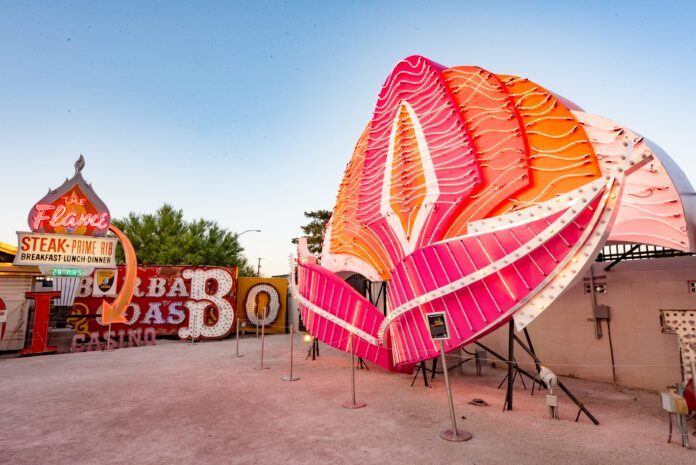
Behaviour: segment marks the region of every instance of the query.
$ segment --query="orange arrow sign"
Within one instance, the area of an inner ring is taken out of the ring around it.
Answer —
[[[121,243],[124,250],[126,263],[125,278],[121,290],[111,305],[104,299],[102,303],[102,311],[101,318],[102,324],[107,325],[113,323],[126,323],[129,321],[122,315],[130,303],[134,292],[137,274],[137,258],[133,247],[129,239],[125,234],[112,224],[109,229],[117,236]]]

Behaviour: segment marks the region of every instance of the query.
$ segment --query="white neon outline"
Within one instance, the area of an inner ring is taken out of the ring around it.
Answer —
[[[391,206],[391,184],[393,173],[394,153],[400,113],[397,111],[393,121],[386,158],[382,187],[382,192],[380,204],[380,213],[387,221],[394,234],[398,239],[405,253],[411,253],[415,248],[432,205],[440,197],[440,192],[437,177],[429,148],[421,125],[417,115],[409,103],[401,100],[399,108],[405,107],[412,122],[420,155],[422,170],[425,180],[426,195],[417,212],[410,235],[408,238],[399,217]]]

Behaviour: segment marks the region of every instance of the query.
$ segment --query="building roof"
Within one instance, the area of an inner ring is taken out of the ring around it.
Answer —
[[[43,276],[38,267],[32,266],[18,266],[11,263],[0,263],[0,278],[4,276]]]
[[[17,251],[17,248],[6,243],[0,242],[0,263],[11,263],[16,255]]]
[[[0,252],[4,253],[15,256],[17,252],[17,247],[11,245],[3,242],[0,242]]]
[[[13,260],[17,252],[17,247],[11,245],[6,243],[0,242],[0,277],[5,276],[41,276],[42,274],[39,270],[39,268],[34,266],[16,266],[11,263]]]

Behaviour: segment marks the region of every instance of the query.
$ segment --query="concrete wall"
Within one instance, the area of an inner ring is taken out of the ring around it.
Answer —
[[[592,266],[597,282],[607,282],[606,294],[596,294],[598,304],[608,305],[611,309],[611,329],[618,384],[657,391],[681,381],[679,346],[676,335],[661,333],[660,310],[675,309],[687,310],[696,308],[696,294],[690,293],[687,281],[696,279],[696,257],[675,257],[647,260],[624,261],[605,273],[606,263],[597,263]],[[595,323],[592,319],[592,296],[585,293],[583,282],[578,282],[528,327],[537,355],[557,374],[602,381],[612,382],[612,375],[608,333],[606,323],[602,322],[603,338],[595,338]],[[481,342],[503,355],[507,354],[507,325],[482,339]],[[516,348],[516,358],[522,362],[531,362],[521,348]]]

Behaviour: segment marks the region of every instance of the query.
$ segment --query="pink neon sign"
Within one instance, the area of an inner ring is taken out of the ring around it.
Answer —
[[[658,147],[628,129],[583,111],[580,107],[525,78],[494,74],[479,67],[446,67],[416,55],[402,60],[387,78],[379,95],[373,117],[358,141],[340,187],[337,203],[327,231],[320,267],[302,250],[297,264],[297,286],[292,288],[309,331],[323,341],[346,351],[350,337],[358,355],[391,369],[407,369],[413,363],[436,356],[439,350],[428,336],[425,314],[445,311],[452,334],[446,345],[447,350],[469,343],[514,318],[518,330],[526,326],[550,305],[576,277],[583,274],[607,239],[657,244],[684,250],[694,250],[692,207],[684,194],[694,192],[683,174]],[[385,316],[337,276],[359,272],[372,281],[389,281],[389,311]]]

